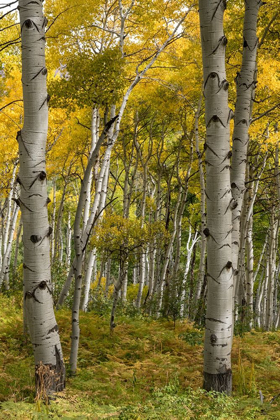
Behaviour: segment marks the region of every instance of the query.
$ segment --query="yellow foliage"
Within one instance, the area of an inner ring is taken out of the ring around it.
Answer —
[[[98,272],[95,279],[91,284],[90,288],[93,292],[97,292],[100,296],[104,296],[105,291],[106,287],[106,277],[101,277],[100,284],[99,281],[100,273]],[[108,289],[108,297],[111,298],[114,290],[114,285],[110,285]]]
[[[128,285],[127,290],[127,299],[129,302],[133,302],[136,300],[138,293],[139,287],[139,283],[137,284],[132,284]],[[144,286],[142,296],[142,300],[145,299],[146,296],[148,292],[148,286]]]

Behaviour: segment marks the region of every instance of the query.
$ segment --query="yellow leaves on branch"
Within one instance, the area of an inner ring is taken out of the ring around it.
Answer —
[[[91,246],[101,250],[106,250],[112,252],[117,252],[122,248],[132,251],[140,247],[145,246],[153,240],[156,239],[160,239],[159,246],[163,246],[164,242],[168,235],[165,231],[163,222],[145,223],[143,224],[141,219],[128,219],[116,214],[105,215],[100,224],[96,227],[94,235],[91,240]]]

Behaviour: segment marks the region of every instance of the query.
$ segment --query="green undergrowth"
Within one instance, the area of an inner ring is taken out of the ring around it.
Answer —
[[[100,316],[95,312],[82,313],[80,318],[81,336],[77,376],[71,377],[68,374],[66,390],[47,406],[41,401],[34,401],[34,374],[32,349],[23,332],[22,320],[21,296],[0,296],[0,419],[123,419],[280,419],[280,332],[249,332],[240,337],[235,337],[233,351],[233,398],[213,393],[206,393],[201,389],[203,365],[203,332],[186,321],[177,321],[175,325],[171,320],[155,320],[136,313],[129,316],[123,311],[118,313],[116,329],[110,334],[108,315]],[[69,310],[59,310],[57,314],[67,371],[69,372],[69,357],[71,326],[71,314]]]

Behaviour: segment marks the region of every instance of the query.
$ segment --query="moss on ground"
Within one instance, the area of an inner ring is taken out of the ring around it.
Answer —
[[[201,390],[203,365],[203,333],[187,321],[177,321],[174,329],[174,323],[166,320],[156,320],[140,315],[128,316],[120,313],[114,333],[110,333],[108,316],[99,316],[95,312],[82,313],[80,318],[81,336],[77,376],[67,378],[67,389],[47,406],[40,401],[34,402],[34,390],[32,349],[23,332],[22,321],[21,296],[12,297],[0,296],[1,313],[0,318],[0,419],[100,419],[107,418],[123,419],[280,419],[280,342],[280,332],[262,332],[252,331],[234,339],[233,352],[233,380],[234,394],[232,399],[222,395],[208,394]],[[66,366],[69,371],[69,357],[71,326],[70,322],[71,314],[69,310],[59,310],[57,314]],[[261,404],[260,391],[265,401]]]

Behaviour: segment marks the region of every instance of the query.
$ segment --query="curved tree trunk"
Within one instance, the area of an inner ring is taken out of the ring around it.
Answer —
[[[45,161],[45,152],[48,124],[48,99],[46,87],[45,46],[45,30],[46,20],[43,14],[42,3],[28,0],[19,0],[20,21],[22,38],[22,76],[24,107],[24,125],[17,137],[19,144],[20,163],[19,182],[21,186],[21,193],[18,203],[21,209],[23,226],[24,260],[24,296],[26,316],[34,352],[35,360],[35,372],[37,390],[47,392],[58,391],[64,389],[65,377],[65,372],[57,324],[54,316],[50,266],[50,237],[52,230],[49,225],[47,207],[48,202]]]
[[[223,15],[225,8],[225,2],[214,0],[199,0],[199,8],[202,46],[204,81],[206,130],[206,169],[207,227],[204,231],[207,241],[207,271],[208,287],[204,357],[204,389],[230,394],[232,387],[231,352],[232,318],[232,288],[233,284],[231,254],[231,233],[232,225],[230,179],[230,133],[229,124],[231,113],[228,107],[228,83],[226,79],[225,62],[225,53],[226,39],[223,29]]]

